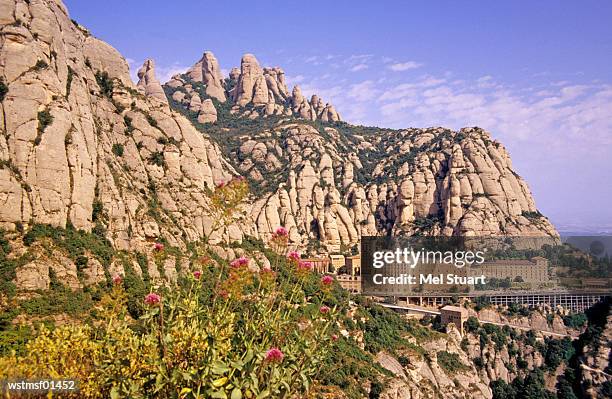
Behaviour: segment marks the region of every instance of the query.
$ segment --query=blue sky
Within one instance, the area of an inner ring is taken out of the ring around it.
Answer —
[[[482,126],[507,146],[517,172],[527,179],[540,209],[562,230],[612,229],[612,67],[612,1],[461,1],[414,2],[400,1],[257,1],[104,1],[65,0],[72,17],[118,49],[136,69],[145,58],[154,58],[161,80],[192,65],[205,49],[213,51],[225,71],[239,64],[242,53],[253,52],[264,66],[282,66],[291,85],[298,83],[306,94],[315,93],[334,104],[348,122],[389,127]]]

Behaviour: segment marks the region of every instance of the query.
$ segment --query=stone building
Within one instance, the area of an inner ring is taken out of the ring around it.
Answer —
[[[482,274],[486,276],[487,280],[494,278],[502,280],[507,278],[514,282],[522,282],[536,284],[549,283],[548,260],[542,257],[535,257],[529,260],[523,259],[511,259],[497,260],[486,262],[479,266],[474,266],[472,270],[473,274]]]
[[[361,256],[362,255],[359,254],[355,255],[346,257],[345,263],[345,267],[346,273],[347,273],[353,276],[360,276],[361,274]]]
[[[330,255],[330,261],[331,267],[330,272],[338,272],[345,264],[345,259],[344,255],[338,254],[334,254]]]
[[[466,322],[468,317],[468,310],[462,307],[449,305],[442,307],[440,317],[441,315],[441,325],[445,326],[452,322],[457,328],[462,336],[464,332],[463,327],[464,322]]]

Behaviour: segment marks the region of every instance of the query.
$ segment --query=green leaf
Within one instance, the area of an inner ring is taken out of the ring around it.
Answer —
[[[234,388],[231,394],[231,395],[230,399],[242,399],[242,393],[240,389],[238,388]]]
[[[258,396],[257,394],[257,399],[260,399],[268,397],[270,394],[269,390],[266,390],[262,391]]]
[[[110,398],[113,399],[119,399],[119,389],[117,386],[113,386],[110,392]]]

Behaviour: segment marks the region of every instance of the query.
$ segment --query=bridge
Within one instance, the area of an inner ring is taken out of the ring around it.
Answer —
[[[582,312],[599,302],[604,301],[606,297],[612,296],[611,291],[603,290],[581,291],[554,291],[531,291],[527,292],[513,291],[473,291],[466,293],[416,293],[391,297],[393,304],[407,306],[416,306],[420,308],[436,308],[454,302],[458,299],[465,298],[472,300],[476,298],[483,298],[493,305],[509,305],[513,303],[534,307],[543,305],[547,305],[552,307],[561,306],[566,309],[576,312]]]

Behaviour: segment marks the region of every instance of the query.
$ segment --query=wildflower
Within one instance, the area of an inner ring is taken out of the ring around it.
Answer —
[[[151,293],[147,295],[146,296],[144,302],[148,305],[155,305],[161,302],[161,296],[155,293]]]
[[[195,271],[194,270],[193,275],[196,280],[199,280],[202,274],[202,272],[198,270],[199,271]]]
[[[319,308],[321,309],[319,309],[322,314],[326,314],[329,313],[330,309],[330,308],[324,305]]]
[[[329,275],[326,275],[321,278],[321,283],[325,285],[330,285],[333,283],[334,279],[333,277]]]
[[[113,284],[116,285],[120,285],[122,282],[122,276],[120,275],[115,275],[112,280]]]
[[[162,251],[164,248],[164,244],[159,242],[156,242],[154,245],[154,249],[157,251]]]
[[[234,260],[230,263],[230,266],[234,268],[236,268],[248,265],[249,261],[247,257],[241,256],[241,257]]]
[[[216,184],[217,188],[222,188],[224,187],[226,183],[223,181],[221,181]]]
[[[331,336],[332,341],[334,341],[334,342],[338,340],[338,335],[334,334]]]
[[[311,262],[305,261],[299,261],[297,266],[298,270],[301,270],[310,271],[312,268],[313,267]]]
[[[299,261],[300,257],[300,256],[299,252],[295,251],[291,251],[287,254],[287,258],[292,261]]]
[[[265,355],[265,360],[271,362],[276,362],[280,363],[283,360],[284,356],[283,352],[278,348],[274,347],[268,350]]]
[[[279,236],[283,237],[288,235],[288,230],[284,227],[280,226],[282,227],[278,227],[275,232],[276,235]]]

